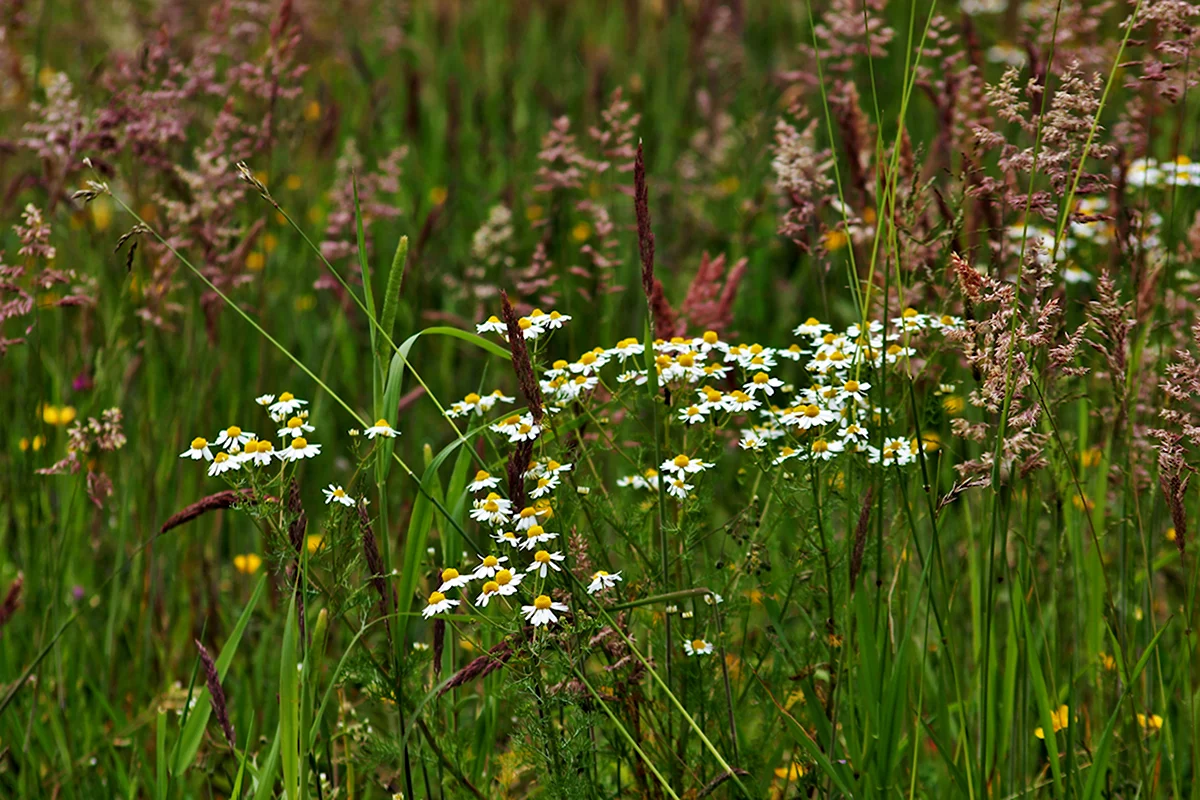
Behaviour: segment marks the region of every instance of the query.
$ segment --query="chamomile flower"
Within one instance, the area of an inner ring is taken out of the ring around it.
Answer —
[[[180,454],[181,458],[185,457],[195,460],[203,459],[209,461],[213,461],[213,455],[206,439],[200,437],[196,437],[191,441],[189,449]]]
[[[686,499],[691,491],[695,488],[694,485],[687,483],[682,477],[678,477],[669,480],[666,486],[666,490],[668,494],[679,499]]]
[[[286,461],[298,461],[307,458],[313,457],[319,454],[321,446],[320,444],[310,443],[303,437],[296,437],[290,446],[279,452],[279,458]]]
[[[559,486],[561,481],[557,474],[553,474],[538,478],[536,487],[530,492],[530,496],[536,499],[548,495],[552,492]]]
[[[808,336],[813,337],[820,336],[833,330],[830,325],[821,322],[815,318],[811,317],[798,326],[793,330],[793,334],[797,336]]]
[[[785,446],[781,448],[779,455],[772,461],[773,465],[778,466],[799,455],[799,451],[789,446]]]
[[[789,422],[802,429],[820,428],[836,420],[836,415],[828,409],[822,408],[814,404],[809,404],[795,409],[794,419]]]
[[[397,431],[389,424],[387,420],[380,418],[372,426],[365,429],[364,432],[368,439],[373,439],[377,436],[388,438],[393,438],[397,435]]]
[[[479,470],[476,474],[474,480],[466,487],[470,493],[476,493],[488,489],[494,489],[499,483],[499,478],[493,476],[488,472],[484,470]]]
[[[713,652],[713,644],[701,638],[689,641],[685,641],[683,645],[685,651],[688,656],[695,656],[708,655]]]
[[[505,544],[519,548],[521,544],[521,540],[514,531],[509,530],[495,533],[493,537],[498,543]]]
[[[275,395],[271,394],[265,394],[255,398],[255,402],[261,406],[268,407],[275,401]]]
[[[629,357],[642,354],[644,351],[644,345],[635,338],[629,337],[618,342],[616,346],[610,349],[609,353],[616,356],[623,362]]]
[[[637,475],[625,476],[617,480],[617,487],[631,487],[637,489],[658,489],[658,471],[651,468],[644,471],[643,475]]]
[[[497,581],[491,580],[487,580],[482,587],[481,592],[475,601],[475,606],[486,607],[490,601],[492,597],[499,594],[500,587]]]
[[[681,408],[678,415],[679,420],[690,425],[702,423],[706,420],[706,413],[698,406],[692,405],[685,408]]]
[[[502,568],[501,565],[509,560],[507,556],[495,556],[490,554],[485,556],[477,556],[480,560],[480,564],[474,571],[474,577],[478,579],[485,578],[493,578],[498,570]]]
[[[648,380],[648,376],[646,370],[632,370],[620,373],[617,377],[617,381],[622,384],[632,382],[637,386],[641,386],[646,384]]]
[[[341,485],[335,485],[331,483],[328,487],[322,490],[325,496],[327,505],[335,502],[347,507],[352,507],[356,504],[355,499],[348,495]]]
[[[736,413],[752,411],[761,407],[762,403],[747,393],[741,390],[736,390],[726,395],[723,400],[723,406],[727,411]]]
[[[867,429],[855,423],[847,423],[839,431],[843,441],[857,444],[868,442],[868,433]]]
[[[452,567],[447,567],[441,571],[441,583],[439,586],[438,591],[443,593],[452,589],[465,586],[474,578],[474,573],[470,572],[465,573],[461,573],[456,569]]]
[[[507,325],[495,315],[491,315],[484,323],[480,323],[476,325],[477,333],[482,334],[490,333],[505,334],[507,331]]]
[[[283,416],[292,414],[299,410],[301,406],[307,405],[307,401],[296,398],[291,392],[284,392],[279,395],[278,400],[269,406],[269,411],[272,415]]]
[[[527,530],[537,524],[538,520],[538,511],[532,506],[526,506],[517,513],[515,526],[516,530],[521,531]]]
[[[759,391],[768,396],[772,396],[776,389],[783,386],[783,381],[777,378],[772,377],[765,372],[761,371],[753,375],[751,379],[744,385],[743,389],[747,394],[752,395]]]
[[[445,612],[460,604],[459,600],[447,598],[441,591],[435,591],[430,594],[426,607],[421,611],[424,618],[428,619],[437,614]]]
[[[595,348],[595,349],[584,353],[580,356],[579,360],[568,365],[570,372],[575,374],[592,375],[609,362],[607,352],[601,348]]]
[[[557,572],[562,570],[556,562],[565,561],[565,556],[559,551],[551,552],[544,550],[537,550],[533,556],[534,561],[525,571],[530,574],[537,572],[541,578],[547,577],[547,570],[551,569]]]
[[[220,432],[214,442],[218,446],[224,447],[232,453],[237,453],[241,448],[245,444],[256,437],[255,433],[243,431],[239,426],[232,426]]]
[[[617,582],[623,581],[619,571],[611,574],[603,570],[599,570],[593,573],[591,581],[587,587],[587,593],[593,594],[613,588]]]
[[[547,625],[558,621],[558,616],[553,612],[568,612],[568,608],[565,604],[554,601],[547,595],[538,595],[532,605],[522,605],[522,613],[530,624],[535,627]]]
[[[541,431],[540,426],[534,423],[532,414],[512,415],[499,422],[489,426],[492,431],[508,436],[510,443],[536,439]]]
[[[273,460],[275,456],[274,447],[271,441],[251,440],[246,443],[239,458],[243,463],[249,463],[259,466],[268,466]]]
[[[741,438],[738,443],[739,447],[744,450],[757,451],[763,448],[766,444],[766,440],[757,430],[743,430]]]
[[[225,452],[218,452],[209,467],[208,474],[210,477],[219,475],[228,471],[241,469],[241,462],[239,459],[231,457],[229,453]]]
[[[516,572],[506,568],[498,569],[493,579],[499,586],[498,592],[503,596],[510,596],[516,593],[519,585],[524,577],[524,573]]]
[[[560,328],[567,322],[572,321],[572,316],[563,314],[553,309],[545,318],[544,324],[547,329],[552,330],[556,330]]]
[[[811,443],[809,453],[811,458],[815,459],[828,461],[838,454],[844,451],[845,446],[841,441],[837,440],[828,441],[824,439],[816,439]]]
[[[536,524],[526,529],[525,538],[521,545],[521,549],[532,550],[540,543],[551,541],[560,535],[556,532],[548,532],[544,530],[543,526]]]
[[[511,518],[512,502],[491,491],[484,500],[476,500],[469,516],[475,521],[487,523],[496,526],[505,525]]]
[[[307,423],[304,418],[298,416],[294,416],[290,418],[285,426],[277,431],[277,435],[284,438],[289,437],[298,438],[309,432],[313,432],[315,428]]]
[[[862,403],[866,402],[867,398],[867,393],[871,387],[871,384],[850,379],[845,381],[840,388],[838,399],[843,400],[852,399],[857,402]]]
[[[694,459],[684,454],[680,454],[673,458],[663,462],[659,469],[665,472],[676,472],[681,475],[686,474],[694,474],[699,473],[713,466],[713,464],[699,459]]]

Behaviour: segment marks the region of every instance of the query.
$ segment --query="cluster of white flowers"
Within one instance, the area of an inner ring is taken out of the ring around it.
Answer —
[[[518,318],[518,326],[522,332],[523,338],[527,340],[535,340],[550,331],[557,330],[573,318],[568,315],[564,315],[557,311],[545,312],[540,309],[534,309],[529,315]],[[476,329],[479,334],[492,333],[498,334],[507,341],[507,324],[498,317],[493,315],[487,321],[476,325]]]
[[[474,392],[470,393],[460,401],[454,402],[446,412],[446,416],[453,418],[472,414],[481,415],[489,411],[499,402],[511,404],[515,401],[514,397],[504,395],[502,391],[498,389],[489,394],[482,396]]]
[[[203,437],[195,437],[180,457],[209,461],[208,476],[216,476],[241,470],[245,467],[267,467],[274,461],[291,462],[300,461],[320,454],[322,445],[308,440],[308,434],[316,431],[305,408],[309,401],[297,398],[290,392],[283,392],[278,396],[267,394],[255,398],[257,404],[266,409],[271,421],[277,425],[276,435],[281,439],[280,449],[276,449],[271,439],[260,439],[257,434],[234,425],[219,432],[211,442]],[[355,507],[359,502],[339,485],[331,484],[324,491],[326,504],[336,503],[349,508]],[[386,420],[380,419],[365,431],[368,438],[393,438],[399,434]]]
[[[1126,173],[1126,182],[1130,188],[1183,186],[1190,187],[1200,186],[1200,163],[1195,163],[1186,156],[1180,156],[1174,161],[1160,162],[1152,158],[1139,158],[1131,162]]]

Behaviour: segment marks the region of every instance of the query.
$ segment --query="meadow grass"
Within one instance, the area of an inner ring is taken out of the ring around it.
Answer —
[[[0,7],[0,466],[0,797],[1104,798],[1199,797],[1192,472],[1200,439],[1199,212],[1191,48],[1200,35],[1200,9],[1181,2],[522,2],[97,4],[49,0]]]

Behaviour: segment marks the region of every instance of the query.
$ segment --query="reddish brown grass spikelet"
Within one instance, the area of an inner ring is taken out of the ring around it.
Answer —
[[[874,492],[874,485],[870,485],[864,497],[854,534],[850,566],[850,588],[852,593],[855,589],[857,578],[861,570],[869,527],[871,506]]]
[[[10,586],[2,604],[0,604],[0,636],[2,636],[4,627],[17,611],[20,606],[24,580],[23,573],[18,573],[17,577],[13,581]]]
[[[391,605],[387,585],[385,580],[386,568],[379,552],[378,545],[365,504],[360,502],[357,509],[363,540],[364,556],[371,575],[369,579],[379,598],[379,608],[382,615],[389,640],[391,640],[390,624],[388,620]]]
[[[226,509],[233,507],[237,502],[258,502],[252,490],[248,489],[240,490],[227,490],[205,497],[181,510],[164,522],[159,531],[160,535],[170,530],[193,520],[211,511]]]
[[[216,666],[209,652],[199,640],[194,640],[205,672],[207,686],[213,711],[231,748],[236,749],[236,735],[228,714],[226,698]]]

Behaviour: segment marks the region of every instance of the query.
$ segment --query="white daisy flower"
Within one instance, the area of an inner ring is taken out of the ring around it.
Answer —
[[[1084,270],[1074,266],[1068,266],[1062,273],[1064,281],[1069,284],[1088,283],[1092,281],[1092,274]]]
[[[689,492],[695,488],[694,485],[686,483],[684,479],[680,478],[676,478],[669,481],[666,488],[668,494],[679,499],[684,499],[688,496]]]
[[[688,656],[710,655],[713,651],[713,644],[703,639],[696,639],[689,641],[685,641],[683,645],[685,651]]]
[[[650,468],[641,475],[624,476],[617,481],[617,487],[632,487],[636,489],[657,489],[659,479],[657,470]]]
[[[388,438],[394,438],[398,433],[386,420],[381,418],[375,422],[372,426],[365,429],[364,432],[368,439],[373,439],[377,436]]]
[[[499,543],[508,545],[519,548],[521,544],[521,539],[517,536],[515,532],[510,530],[493,534],[493,538]]]
[[[551,552],[544,550],[537,550],[534,555],[534,561],[526,570],[527,574],[537,572],[541,578],[547,577],[547,569],[551,569],[557,572],[562,570],[556,562],[565,561],[565,556],[559,551]]]
[[[505,334],[507,331],[507,325],[495,315],[491,315],[484,323],[480,323],[476,325],[477,333],[482,334],[490,333]]]
[[[832,330],[830,325],[822,323],[815,318],[810,317],[805,322],[798,326],[793,330],[793,334],[797,336],[819,336]]]
[[[534,340],[544,333],[545,329],[528,317],[522,317],[518,319],[518,326],[522,333],[524,339],[529,340]]]
[[[644,353],[644,345],[635,338],[629,337],[618,342],[616,346],[610,349],[609,353],[616,356],[623,362],[628,358],[632,356]]]
[[[568,607],[562,603],[553,601],[548,595],[540,595],[535,598],[533,605],[522,605],[522,613],[528,622],[535,627],[546,625],[558,621],[555,611],[564,612],[568,611]]]
[[[730,371],[730,368],[720,363],[706,364],[702,369],[703,376],[709,378],[720,380],[726,378]]]
[[[536,487],[530,492],[530,496],[535,499],[548,495],[552,492],[559,486],[561,481],[557,474],[553,474],[538,478]]]
[[[206,439],[200,437],[196,437],[191,441],[189,449],[180,454],[181,458],[185,457],[195,460],[205,459],[203,460],[213,461],[213,455]]]
[[[475,605],[481,607],[486,607],[492,597],[499,594],[500,587],[497,581],[489,580],[483,584],[481,592],[475,600]]]
[[[739,447],[744,450],[749,450],[756,451],[761,449],[766,445],[766,441],[759,432],[752,430],[743,431],[742,437],[738,443]]]
[[[704,601],[709,605],[717,605],[724,602],[723,597],[718,593],[704,594]]]
[[[476,474],[474,480],[467,486],[467,490],[471,493],[476,493],[488,489],[495,488],[499,483],[499,478],[493,476],[488,472],[484,470],[479,470]]]
[[[319,454],[321,446],[320,444],[310,443],[303,437],[296,437],[290,446],[279,452],[279,458],[286,461],[296,461],[313,457]]]
[[[492,392],[479,398],[477,402],[480,409],[485,412],[491,410],[498,402],[509,403],[515,402],[515,397],[505,395],[501,390],[497,389]]]
[[[275,399],[275,395],[271,394],[265,394],[255,398],[255,402],[261,406],[265,407],[271,405]]]
[[[576,374],[591,375],[608,363],[608,356],[606,351],[598,347],[593,350],[583,353],[577,362],[569,364],[569,371]]]
[[[593,594],[613,588],[617,582],[622,581],[621,574],[619,571],[611,574],[603,570],[599,570],[593,573],[592,579],[587,588],[588,594]]]
[[[239,426],[232,426],[220,432],[214,442],[218,446],[224,447],[232,453],[237,453],[241,448],[245,444],[256,437],[255,433],[243,431]]]
[[[560,535],[555,532],[546,532],[542,526],[535,524],[527,529],[525,541],[520,545],[522,549],[531,550],[541,543],[551,541]]]
[[[480,564],[476,569],[473,576],[478,579],[483,578],[492,578],[501,567],[500,565],[508,561],[508,556],[495,556],[490,554],[486,556],[477,556],[480,560]]]
[[[621,373],[617,377],[617,381],[622,384],[632,382],[637,386],[645,385],[648,380],[648,373],[644,370],[632,370]]]
[[[712,463],[705,462],[699,459],[693,459],[681,453],[674,458],[663,462],[659,469],[665,472],[677,472],[680,474],[695,474],[712,467]]]
[[[852,379],[844,382],[841,387],[841,392],[838,398],[843,400],[850,398],[859,403],[865,403],[867,399],[867,393],[872,385],[866,382],[860,382]]]
[[[686,408],[681,408],[678,415],[679,420],[690,425],[704,422],[706,418],[705,413],[701,408],[695,405],[691,405]]]
[[[516,520],[515,527],[517,531],[522,531],[527,530],[537,524],[539,513],[537,509],[532,506],[526,506],[519,511],[515,518]]]
[[[545,326],[551,330],[556,330],[560,328],[567,322],[572,321],[572,316],[563,314],[557,311],[553,310],[547,316]]]
[[[274,446],[271,441],[259,440],[251,440],[245,444],[243,451],[238,458],[244,462],[249,462],[258,466],[268,466],[273,460],[275,456]]]
[[[815,459],[828,461],[835,455],[844,451],[845,447],[844,443],[838,440],[828,441],[824,439],[817,439],[810,444],[810,456]]]
[[[283,392],[279,396],[277,401],[269,406],[269,411],[272,415],[281,416],[285,416],[293,413],[299,410],[301,406],[306,405],[307,401],[296,398],[291,392]]]
[[[441,572],[441,583],[439,586],[438,591],[443,593],[452,589],[465,586],[474,578],[474,573],[461,573],[456,569],[452,567],[446,567]]]
[[[795,409],[789,424],[793,424],[802,429],[818,428],[835,421],[836,416],[832,411],[820,407],[814,404],[810,404]]]
[[[723,401],[723,406],[727,411],[735,413],[752,411],[761,407],[762,403],[751,395],[741,390],[736,390],[724,396]]]
[[[789,446],[785,446],[781,448],[780,453],[772,462],[773,465],[777,466],[799,455],[799,451]]]
[[[855,443],[865,443],[868,439],[868,433],[867,429],[855,423],[848,423],[843,426],[839,432],[843,441]]]
[[[765,372],[759,371],[751,379],[751,380],[744,385],[743,389],[747,394],[752,395],[760,391],[768,396],[772,396],[776,389],[783,386],[783,381],[777,378],[772,377]]]
[[[494,579],[499,587],[498,592],[503,596],[510,596],[515,594],[519,585],[524,578],[524,574],[519,572],[514,572],[506,568],[497,570]]]
[[[792,361],[797,362],[805,355],[805,351],[797,344],[793,344],[785,350],[778,351],[778,355]]]
[[[501,497],[493,492],[487,495],[485,499],[474,501],[474,507],[469,514],[472,519],[479,522],[484,522],[496,526],[503,525],[509,521],[512,508],[512,504],[510,500]]]
[[[325,496],[327,505],[336,502],[348,507],[352,507],[356,504],[354,499],[348,495],[340,485],[335,485],[331,483],[328,487],[322,490]]]
[[[294,438],[301,437],[306,433],[315,431],[313,426],[307,424],[304,419],[298,416],[294,416],[287,422],[286,426],[277,431],[277,435],[281,437],[286,437],[290,436]]]
[[[240,469],[241,465],[241,460],[232,457],[226,452],[218,452],[209,467],[208,474],[210,477],[222,474],[227,471]]]
[[[446,598],[442,592],[435,591],[430,594],[427,606],[421,611],[424,618],[428,619],[437,614],[445,612],[460,604],[459,600]]]

